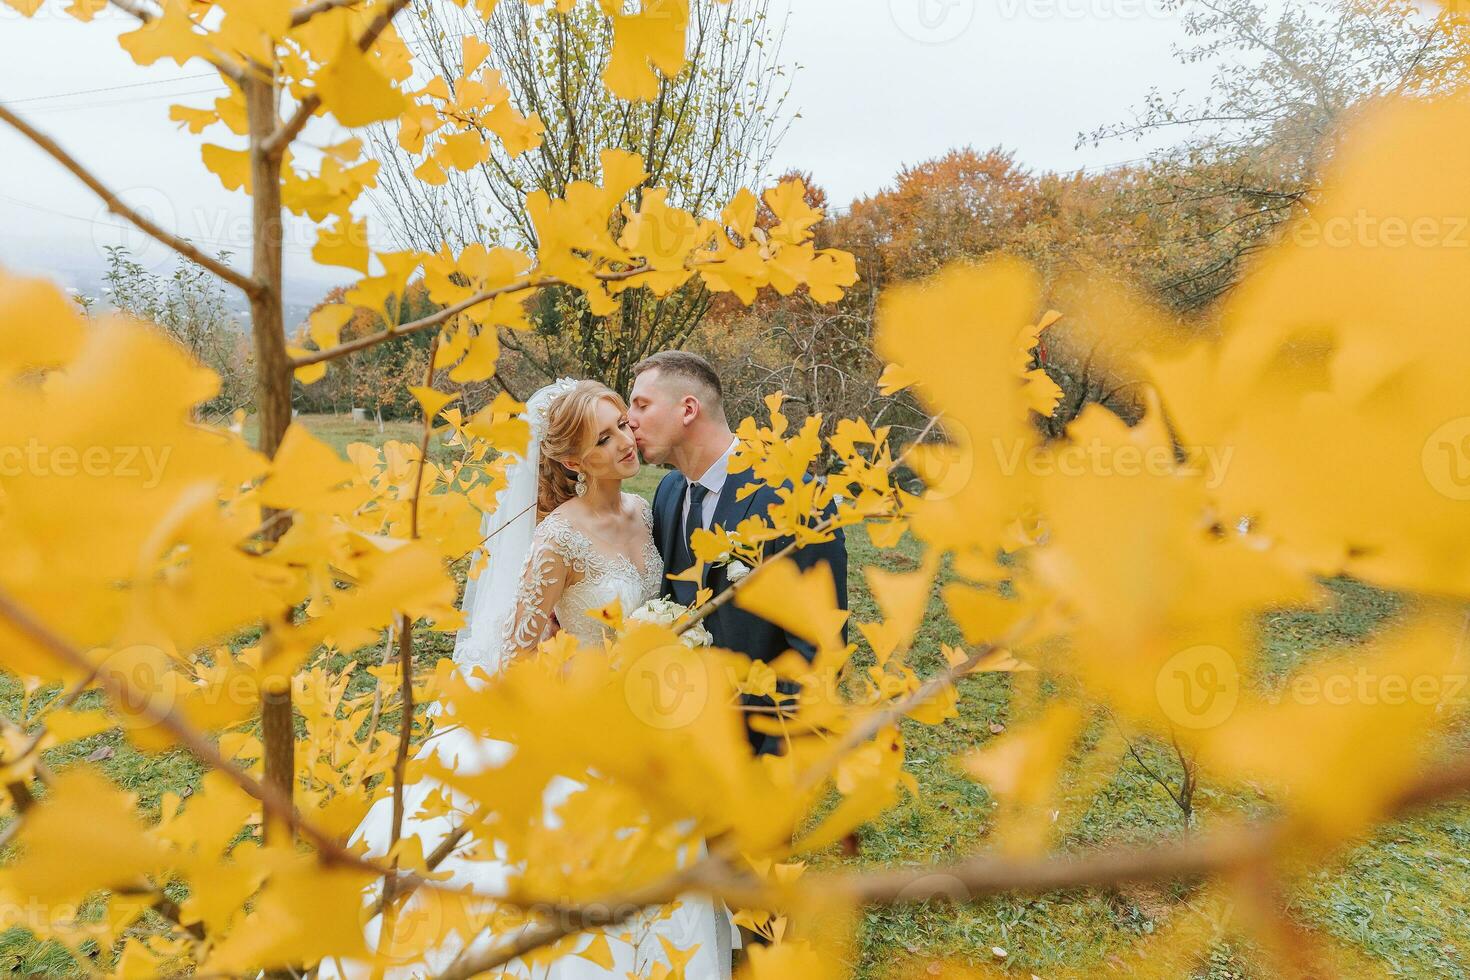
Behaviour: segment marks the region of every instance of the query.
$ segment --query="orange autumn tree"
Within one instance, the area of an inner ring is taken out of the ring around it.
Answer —
[[[314,383],[334,360],[429,331],[432,365],[458,382],[494,374],[498,328],[524,329],[523,301],[549,285],[576,288],[601,309],[634,285],[667,292],[694,277],[748,304],[765,288],[834,302],[854,280],[852,259],[810,241],[820,217],[796,182],[734,196],[716,216],[679,211],[654,190],[628,201],[645,168],[632,153],[605,153],[600,180],[528,197],[539,248],[374,252],[353,204],[374,178],[356,139],[309,152],[298,137],[318,114],[353,128],[386,121],[406,149],[430,151],[422,179],[478,163],[488,140],[527,152],[540,122],[507,103],[473,42],[452,77],[426,77],[392,27],[407,0],[269,0],[116,2],[140,22],[120,40],[138,62],[210,63],[231,89],[210,108],[171,111],[202,134],[204,165],[253,197],[255,237],[249,272],[212,259],[121,203],[89,166],[4,106],[0,113],[128,219],[248,295],[257,353],[260,446],[190,419],[218,381],[154,330],[123,320],[84,321],[54,285],[0,275],[0,445],[9,449],[0,478],[0,650],[26,697],[2,731],[10,858],[0,871],[5,905],[40,910],[24,924],[102,973],[249,976],[342,958],[456,978],[497,971],[516,960],[607,955],[585,930],[696,890],[719,895],[775,943],[749,953],[752,976],[830,976],[850,959],[861,907],[1186,876],[1206,878],[1198,906],[1138,945],[1138,968],[1195,964],[1211,940],[1208,911],[1226,901],[1245,911],[1236,924],[1284,972],[1322,972],[1341,960],[1279,912],[1291,884],[1386,821],[1470,787],[1470,760],[1436,739],[1453,712],[1441,696],[1336,703],[1283,699],[1252,685],[1251,625],[1262,610],[1314,596],[1317,575],[1343,572],[1426,596],[1400,630],[1300,673],[1320,684],[1366,663],[1379,676],[1442,678],[1455,668],[1460,607],[1470,591],[1463,388],[1470,332],[1450,330],[1470,304],[1459,253],[1422,236],[1393,251],[1354,236],[1328,248],[1308,233],[1282,243],[1221,312],[1222,336],[1152,360],[1149,411],[1135,428],[1090,408],[1068,428],[1068,443],[1040,444],[1027,413],[1054,395],[1026,361],[1048,314],[1036,273],[1012,258],[950,266],[881,297],[876,341],[889,387],[909,387],[947,437],[898,450],[863,422],[789,424],[774,393],[762,420],[745,419],[736,466],[783,490],[767,520],[696,538],[701,564],[739,556],[753,571],[672,627],[626,622],[610,607],[602,650],[560,636],[493,679],[411,670],[416,646],[462,623],[451,565],[473,554],[506,462],[528,435],[508,394],[470,416],[427,382],[411,386],[427,422],[418,445],[353,446],[346,461],[290,420],[290,380]],[[803,862],[912,792],[900,721],[946,725],[974,672],[1018,671],[1011,731],[954,761],[996,796],[998,854],[968,855],[941,867],[803,873]],[[1266,793],[1275,806],[1140,849],[1057,855],[1059,796],[1112,761],[1078,734],[1101,711],[1187,746],[1207,780]],[[1470,210],[1470,96],[1385,104],[1345,136],[1311,220],[1332,227],[1362,212],[1404,222]],[[384,858],[347,843],[369,806],[387,798],[402,829],[405,787],[430,774],[456,789],[423,805],[455,825],[454,841],[495,841],[519,870],[502,896],[452,890],[434,876],[443,854],[409,834]],[[823,574],[756,550],[767,540],[811,541],[861,522],[880,548],[911,534],[922,556],[909,572],[865,571],[878,611],[854,623],[873,659],[856,662]],[[93,763],[52,770],[42,753],[117,726],[144,752],[183,749],[206,768],[193,793],[165,798],[154,823]],[[603,2],[616,42],[604,81],[621,98],[650,98],[683,63],[684,2],[663,0],[632,11]],[[362,279],[291,339],[282,324],[281,214],[287,210],[318,224],[317,260],[356,270]],[[817,659],[754,664],[726,651],[690,651],[677,637],[723,602],[736,602],[812,642]],[[411,741],[445,722],[518,746],[506,765],[449,773],[409,759]],[[1117,343],[1155,351],[1166,327],[1111,283],[1085,283],[1070,293],[1078,314],[1113,325]],[[734,695],[771,690],[778,674],[803,683],[780,726],[792,737],[786,756],[751,758]],[[919,677],[910,647],[935,593],[966,638],[934,675]],[[1178,444],[1229,446],[1234,462],[1218,483],[1176,454]],[[541,812],[545,787],[563,775],[588,781],[553,827]],[[406,323],[391,306],[419,278],[440,311]],[[429,971],[428,951],[486,934],[501,938]],[[385,332],[342,337],[359,310],[381,311]],[[925,477],[917,497],[890,481],[900,463]],[[838,460],[823,483],[801,479],[824,452]],[[426,458],[435,432],[458,456]],[[681,864],[681,850],[708,839],[708,855]],[[99,5],[73,2],[64,11],[85,21]],[[757,228],[761,200],[778,220]]]
[[[1029,222],[1042,218],[1042,204],[1035,178],[1016,162],[1012,154],[996,147],[982,153],[968,146],[899,171],[893,187],[855,201],[849,214],[842,219],[836,236],[868,251],[875,265],[872,274],[886,284],[933,273],[955,256],[979,257],[1003,247]]]

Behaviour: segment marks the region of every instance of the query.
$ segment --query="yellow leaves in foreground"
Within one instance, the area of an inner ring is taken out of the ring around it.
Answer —
[[[1267,788],[1281,798],[1294,820],[1331,843],[1353,838],[1381,817],[1433,756],[1437,737],[1463,712],[1465,683],[1470,674],[1470,652],[1465,649],[1464,612],[1451,603],[1429,604],[1361,649],[1345,651],[1287,675],[1263,693],[1242,698],[1240,707],[1204,736],[1200,757],[1203,765],[1219,777]]]
[[[325,108],[332,113],[343,126],[358,127],[396,117],[404,108],[405,98],[376,64],[371,54],[364,54],[358,48],[355,37],[344,31],[338,51],[316,75],[316,90]]]
[[[210,49],[205,34],[197,31],[186,0],[166,0],[162,5],[162,12],[137,28],[120,35],[118,41],[138,65],[147,66],[167,57],[180,67],[193,57],[205,57]]]
[[[1093,406],[1045,445],[1032,424],[1061,394],[1029,354],[1054,321],[1034,272],[1010,258],[954,267],[884,294],[876,326],[884,392],[911,388],[941,441],[915,447],[908,461],[926,488],[913,497],[891,484],[886,430],[842,421],[824,448],[819,418],[792,427],[772,397],[769,424],[745,423],[737,467],[780,489],[770,524],[702,534],[695,547],[705,563],[786,535],[808,542],[829,506],[838,525],[876,517],[872,542],[892,548],[910,528],[922,551],[911,570],[867,574],[882,620],[859,624],[877,660],[865,673],[853,670],[829,570],[783,560],[762,567],[735,602],[817,647],[815,665],[790,655],[757,665],[722,650],[690,651],[666,628],[642,623],[590,650],[564,634],[487,684],[442,670],[444,722],[515,747],[501,766],[415,762],[410,777],[434,776],[485,810],[475,829],[525,864],[511,885],[522,896],[576,901],[659,879],[699,840],[727,833],[761,874],[796,850],[823,848],[884,811],[912,782],[896,718],[839,758],[830,742],[920,689],[907,649],[928,619],[936,588],[968,645],[997,644],[973,669],[1062,682],[1068,694],[959,762],[999,798],[1003,846],[1032,853],[1047,844],[1069,755],[1095,704],[1115,711],[1131,730],[1174,735],[1211,780],[1264,790],[1314,843],[1350,840],[1395,806],[1464,679],[1458,613],[1433,606],[1383,639],[1270,683],[1254,669],[1254,626],[1262,611],[1313,599],[1315,574],[1347,572],[1393,587],[1470,596],[1470,420],[1463,389],[1470,372],[1469,291],[1456,215],[1470,214],[1470,102],[1459,99],[1384,103],[1363,117],[1333,157],[1319,201],[1221,308],[1222,336],[1150,365],[1160,391],[1133,426]],[[441,392],[414,393],[461,459],[422,459],[417,445],[351,446],[349,461],[295,426],[269,462],[231,433],[193,420],[218,381],[156,332],[128,322],[84,323],[53,286],[0,276],[0,588],[142,704],[52,712],[42,745],[67,743],[115,722],[145,751],[168,745],[151,716],[168,709],[219,733],[220,752],[251,771],[263,747],[250,730],[261,687],[289,675],[305,728],[297,800],[332,833],[347,834],[383,788],[397,734],[357,735],[396,705],[346,693],[352,674],[325,670],[320,655],[376,647],[401,616],[451,630],[459,621],[448,563],[472,552],[506,454],[525,451],[526,426],[505,394],[469,418]],[[764,287],[833,301],[857,278],[852,256],[813,245],[820,216],[799,181],[727,201],[717,221],[674,206],[633,153],[604,152],[599,177],[527,200],[539,254],[473,244],[460,251],[377,253],[381,276],[350,206],[377,173],[352,138],[323,149],[319,170],[284,172],[284,206],[326,224],[313,255],[365,277],[306,326],[318,349],[334,346],[359,307],[388,317],[420,265],[431,301],[448,306],[496,293],[444,324],[437,356],[458,383],[493,374],[501,330],[526,327],[524,300],[553,281],[582,290],[594,315],[613,313],[623,288],[665,294],[693,278],[748,303]],[[366,956],[358,913],[369,879],[250,839],[259,809],[217,774],[188,799],[165,798],[157,826],[143,826],[132,799],[85,769],[60,773],[20,832],[21,856],[0,874],[0,891],[67,903],[112,888],[103,921],[39,927],[113,948],[159,880],[188,881],[183,919],[208,927],[201,972],[244,972],[332,955]],[[541,120],[519,114],[480,41],[465,39],[461,75],[405,91],[413,57],[391,28],[365,53],[356,43],[367,9],[333,5],[297,28],[287,0],[196,5],[166,0],[159,15],[119,40],[137,62],[252,59],[280,65],[283,99],[311,98],[347,127],[398,118],[399,140],[431,183],[490,160],[489,132],[511,156],[536,146]],[[625,97],[646,98],[683,68],[688,0],[646,0],[635,13],[607,0],[615,40],[606,83]],[[742,693],[774,694],[778,679],[802,679],[794,716],[763,721],[801,734],[784,757],[752,758],[737,704]],[[1110,287],[1085,282],[1062,313],[1112,323],[1123,346],[1159,318]],[[30,692],[76,677],[10,625],[0,624],[5,663]],[[802,939],[750,953],[750,976],[816,975],[836,961]],[[246,151],[206,143],[202,159],[228,189],[254,190]],[[234,91],[213,109],[170,112],[194,133],[218,121],[239,134],[242,108]],[[120,947],[122,971],[149,972],[178,949],[132,938]],[[930,725],[953,715],[960,690],[951,684],[905,714]],[[258,647],[205,649],[264,621]],[[826,450],[844,463],[825,483],[803,478]],[[442,929],[416,926],[389,945],[433,945]],[[395,856],[420,867],[425,842],[407,838]],[[367,668],[384,690],[394,690],[396,665]],[[828,791],[837,797],[812,828],[802,820]],[[448,815],[451,792],[424,799],[426,812]],[[767,231],[755,225],[761,198],[777,219]],[[78,0],[67,10],[85,19],[98,5]],[[951,669],[969,657],[942,646]],[[578,951],[602,963],[606,944]],[[220,699],[242,680],[250,695]]]
[[[1470,97],[1463,92],[1438,101],[1386,100],[1357,117],[1332,155],[1318,199],[1221,309],[1222,340],[1198,345],[1182,357],[1156,359],[1153,372],[1184,443],[1228,448],[1234,453],[1217,493],[1227,515],[1248,515],[1325,575],[1344,571],[1391,587],[1470,595],[1470,440],[1463,380],[1470,371],[1470,332],[1462,328],[1470,294],[1465,268],[1470,189],[1459,176],[1470,163]],[[1408,158],[1393,148],[1416,146]]]
[[[1269,608],[1306,603],[1313,595],[1311,579],[1288,556],[1230,528],[1223,532],[1207,523],[1209,508],[1203,479],[1176,466],[1168,437],[1156,410],[1132,428],[1098,406],[1090,406],[1068,429],[1069,446],[1052,449],[1057,455],[1079,446],[1100,462],[1071,473],[1061,468],[1040,482],[1040,508],[1048,535],[1031,560],[1039,583],[1063,605],[1073,645],[1071,666],[1090,687],[1142,724],[1181,724],[1158,698],[1159,677],[1173,657],[1205,644],[1227,651],[1240,672],[1248,672],[1255,615]],[[1143,467],[1144,459],[1156,459],[1157,466]]]
[[[917,536],[936,547],[988,557],[1004,540],[1007,527],[1027,504],[1031,478],[1024,468],[1010,465],[1011,454],[1029,448],[1036,438],[1026,419],[1031,400],[1017,369],[1017,340],[1034,321],[1040,286],[1030,268],[1010,259],[997,259],[978,266],[954,265],[928,280],[887,290],[880,300],[876,346],[884,360],[902,365],[902,380],[919,379],[913,389],[928,411],[942,414],[941,426],[947,444],[916,446],[910,456],[932,490],[913,506],[912,527]]]
[[[692,820],[707,833],[731,832],[758,852],[789,833],[803,811],[802,799],[771,782],[779,773],[753,761],[722,658],[684,646],[667,627],[636,623],[606,652],[583,648],[570,658],[529,658],[517,662],[481,690],[453,678],[443,693],[449,719],[481,735],[511,743],[517,750],[504,765],[475,772],[430,765],[428,772],[475,799],[496,801],[495,835],[513,856],[557,849],[558,859],[532,862],[518,886],[528,894],[593,896],[626,881],[627,869],[601,863],[611,853],[623,853],[628,861],[667,861],[655,836],[679,833],[680,822]],[[563,819],[576,830],[570,835],[545,826],[542,793],[558,775],[589,784],[561,807]],[[620,827],[647,827],[632,839]],[[629,814],[616,821],[601,807]]]
[[[358,471],[298,422],[288,428],[274,459],[271,473],[261,487],[261,501],[268,506],[326,514],[352,511],[369,497],[369,489],[357,482]]]
[[[1053,816],[1049,811],[1054,801],[1060,775],[1082,723],[1082,715],[1076,705],[1063,701],[1051,703],[1042,715],[1022,728],[1008,732],[994,741],[962,758],[960,765],[971,776],[985,783],[1002,804],[997,837],[1013,852],[1038,853],[1050,842]]]
[[[351,268],[365,275],[368,270],[369,257],[366,220],[353,220],[339,216],[336,225],[330,229],[322,228],[318,234],[318,239],[312,250],[312,258],[321,264]]]
[[[192,423],[191,406],[214,393],[218,381],[159,333],[134,323],[108,320],[88,327],[61,303],[54,288],[0,275],[0,339],[22,330],[45,338],[32,356],[15,353],[6,368],[49,362],[55,366],[43,385],[0,369],[0,444],[9,447],[0,480],[1,589],[80,647],[199,642],[198,628],[241,626],[260,610],[264,599],[262,579],[245,573],[250,563],[234,544],[254,527],[259,515],[238,497],[242,485],[262,474],[266,462],[234,436]],[[2,626],[8,667],[54,678],[62,673],[50,657],[32,656],[30,645]],[[237,592],[229,598],[208,596],[222,574],[237,579]]]
[[[249,153],[245,150],[235,150],[215,144],[206,143],[201,146],[201,157],[206,168],[215,174],[227,190],[242,190],[248,194],[253,193],[253,188],[249,162]]]
[[[53,367],[66,362],[76,353],[84,338],[84,327],[72,304],[60,289],[48,282],[0,274],[0,382],[7,382],[26,371]],[[51,329],[37,332],[35,324],[49,324]]]
[[[278,667],[299,661],[324,642],[346,651],[377,640],[381,628],[396,614],[431,618],[443,629],[457,625],[456,589],[443,564],[474,549],[480,516],[464,495],[436,492],[461,474],[425,465],[419,541],[406,544],[418,449],[394,444],[350,464],[298,425],[288,430],[275,460],[269,463],[232,432],[194,423],[194,406],[214,393],[218,381],[158,331],[133,322],[108,320],[85,325],[52,286],[0,275],[0,444],[13,447],[0,470],[0,553],[0,589],[106,670],[123,676],[142,704],[176,705],[186,696],[171,665],[194,664],[194,650],[261,619],[271,619]],[[55,680],[71,676],[58,661],[2,625],[8,668],[28,677]],[[294,518],[274,549],[262,549],[255,537],[265,524],[264,508],[290,511]],[[131,736],[157,750],[159,733],[147,724],[132,726]],[[288,626],[275,613],[308,599],[303,620]],[[516,439],[514,424],[492,424],[490,434]],[[23,372],[49,367],[42,384]],[[21,346],[22,330],[41,342]]]
[[[818,649],[818,657],[840,655],[844,648],[841,632],[849,613],[834,606],[835,591],[830,567],[822,562],[802,571],[790,558],[773,563],[756,579],[738,593],[735,601],[738,606],[810,642]]]
[[[165,866],[165,852],[145,831],[132,798],[113,787],[103,776],[85,769],[75,769],[58,776],[35,816],[25,821],[20,839],[28,857],[5,871],[0,888],[42,903],[73,903],[98,888],[124,889]]]

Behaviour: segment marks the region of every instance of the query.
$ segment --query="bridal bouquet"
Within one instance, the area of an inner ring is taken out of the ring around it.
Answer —
[[[644,622],[671,627],[690,612],[688,607],[668,598],[652,598],[630,614],[627,619],[633,621]],[[701,622],[684,632],[679,639],[690,648],[708,647],[713,645],[713,637]]]

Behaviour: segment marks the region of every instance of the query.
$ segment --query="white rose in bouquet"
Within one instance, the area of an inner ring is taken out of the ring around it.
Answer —
[[[689,607],[662,597],[651,599],[627,616],[627,620],[650,623],[671,627],[690,612]],[[684,632],[679,639],[690,648],[708,647],[713,645],[713,637],[701,622]]]

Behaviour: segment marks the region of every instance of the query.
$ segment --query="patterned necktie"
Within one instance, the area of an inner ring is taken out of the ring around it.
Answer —
[[[681,540],[683,551],[680,570],[687,569],[695,563],[692,549],[692,534],[695,529],[703,527],[702,504],[710,489],[699,483],[690,483],[688,489],[688,510],[682,531]]]

